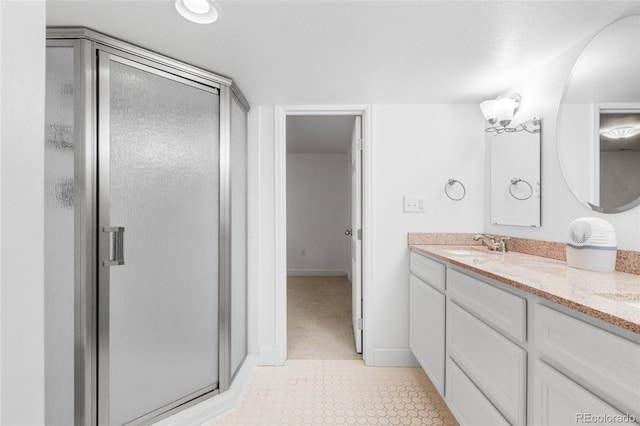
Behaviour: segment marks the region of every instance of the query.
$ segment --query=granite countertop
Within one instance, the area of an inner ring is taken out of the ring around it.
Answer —
[[[485,246],[471,245],[433,245],[411,244],[410,248],[418,252],[453,264],[573,309],[635,333],[640,334],[640,275],[621,272],[594,272],[568,267],[565,261],[558,260],[516,252],[501,253],[489,251]]]

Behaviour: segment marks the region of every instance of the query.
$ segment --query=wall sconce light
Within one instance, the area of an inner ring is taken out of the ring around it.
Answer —
[[[491,126],[486,128],[486,132],[496,132],[496,134],[504,132],[513,132],[527,130],[521,126],[512,127],[508,127],[519,108],[522,102],[522,98],[517,92],[506,98],[499,97],[493,100],[488,100],[480,103],[480,107],[486,120]]]

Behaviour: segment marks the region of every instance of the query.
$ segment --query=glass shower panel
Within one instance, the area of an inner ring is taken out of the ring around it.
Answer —
[[[219,95],[196,84],[149,69],[111,60],[109,68],[110,102],[110,226],[124,227],[124,265],[111,267],[109,285],[109,424],[124,424],[180,400],[185,401],[218,386],[218,228],[219,176]]]
[[[231,326],[230,334],[231,338],[230,354],[231,370],[231,376],[234,376],[247,353],[247,114],[233,95],[231,97],[231,138],[230,142],[231,204]]]
[[[74,424],[74,179],[74,47],[46,47],[45,146],[45,353],[45,419],[47,425],[69,425]]]

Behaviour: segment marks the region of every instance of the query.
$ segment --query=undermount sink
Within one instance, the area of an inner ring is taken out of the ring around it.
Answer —
[[[456,255],[467,255],[471,254],[471,250],[467,249],[447,249],[443,251],[445,251],[448,253]]]
[[[472,246],[466,247],[447,249],[442,250],[450,254],[457,255],[471,255],[484,254],[488,254],[493,253],[485,248],[481,246]]]

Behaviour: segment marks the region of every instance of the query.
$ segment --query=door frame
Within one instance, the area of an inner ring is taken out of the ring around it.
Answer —
[[[371,134],[371,107],[367,105],[300,105],[296,106],[276,106],[274,116],[275,124],[274,146],[275,168],[275,248],[275,344],[276,360],[278,364],[284,364],[287,358],[287,268],[286,255],[287,241],[286,226],[287,222],[286,209],[286,120],[288,116],[303,115],[362,115],[362,132],[363,148],[362,171],[362,238],[363,336],[363,358],[366,364],[371,364],[369,358],[373,353],[373,316],[368,313],[373,312],[371,294],[367,286],[370,281],[372,248],[370,232],[372,228],[372,157]]]

